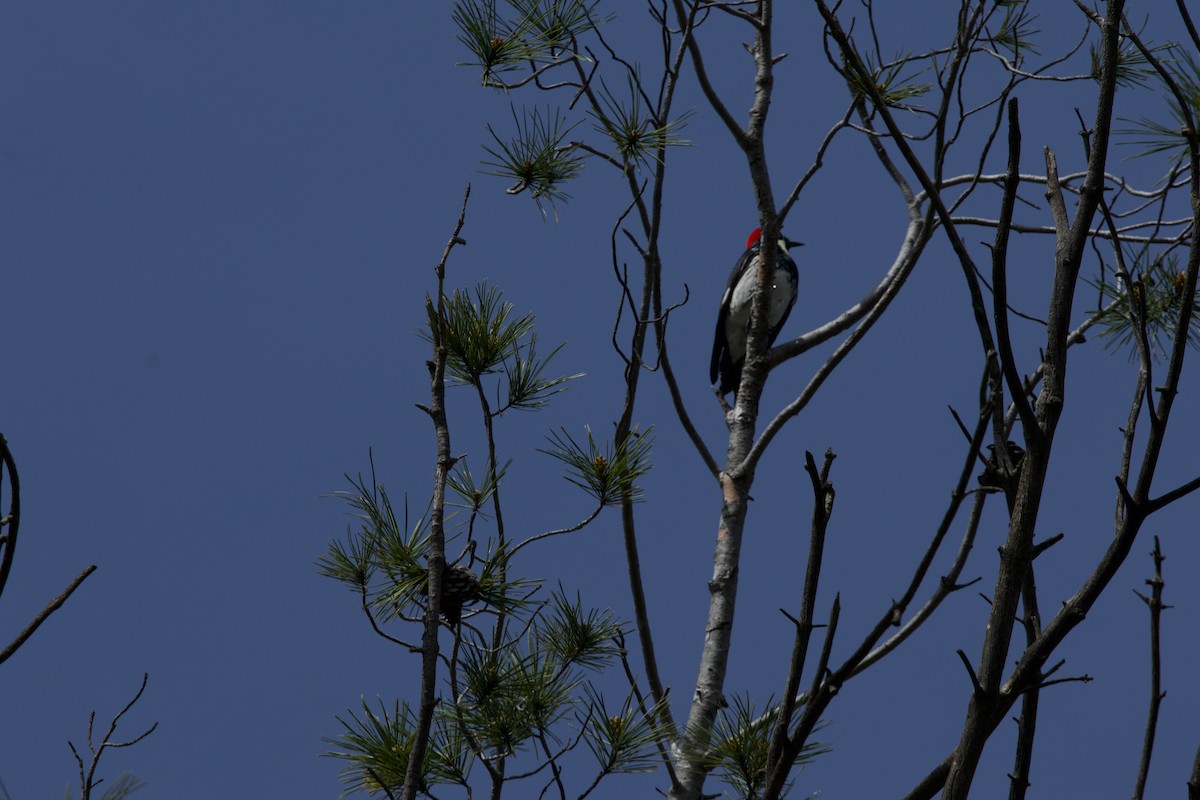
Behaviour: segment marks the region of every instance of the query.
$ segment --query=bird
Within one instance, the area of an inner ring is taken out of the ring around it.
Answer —
[[[1006,483],[1012,481],[1018,476],[1025,454],[1024,448],[1009,439],[1005,444],[1009,462],[1013,471],[1007,474],[1003,470],[995,445],[988,445],[990,456],[985,461],[985,467],[983,471],[978,477],[979,484],[984,487],[1002,489],[1006,489]]]
[[[721,396],[736,391],[739,385],[745,356],[761,245],[761,228],[756,228],[748,237],[745,251],[737,261],[729,277],[718,311],[710,371],[710,382],[718,386]],[[768,304],[766,348],[771,348],[797,300],[798,284],[798,269],[788,250],[803,244],[780,236],[777,243],[775,271],[770,281],[770,296]]]

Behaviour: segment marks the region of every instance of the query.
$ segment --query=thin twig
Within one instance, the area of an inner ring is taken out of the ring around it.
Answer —
[[[783,694],[770,744],[766,765],[769,783],[770,773],[781,770],[785,773],[790,772],[792,764],[781,760],[780,756],[789,739],[789,730],[794,712],[814,624],[813,620],[823,558],[825,539],[835,497],[834,487],[829,482],[829,472],[835,456],[832,450],[826,450],[822,469],[818,471],[812,452],[805,452],[805,470],[809,475],[813,496],[813,508],[809,536],[809,547],[799,615],[795,622],[794,643]]]
[[[97,569],[96,565],[90,565],[81,572],[60,594],[50,601],[14,640],[0,652],[0,663],[4,662],[16,652],[33,634],[48,617],[60,608],[85,579]]]
[[[1168,608],[1162,601],[1164,585],[1162,570],[1164,558],[1160,546],[1159,536],[1155,536],[1152,556],[1154,563],[1154,575],[1145,581],[1152,589],[1149,597],[1137,593],[1149,609],[1150,647],[1150,700],[1142,749],[1133,796],[1133,800],[1143,800],[1154,744],[1160,708],[1166,693],[1161,689],[1161,671],[1160,628],[1162,611]]]
[[[587,517],[574,525],[559,529],[552,530],[533,535],[527,538],[511,548],[509,552],[510,557],[529,544],[548,538],[579,531],[595,520],[604,507],[604,503],[600,503]]]
[[[1029,403],[1015,361],[1009,330],[1007,314],[1007,281],[1006,277],[1009,234],[1016,194],[1019,186],[1019,171],[1021,140],[1018,100],[1012,97],[1008,104],[1009,124],[1009,149],[1008,176],[1005,183],[1000,215],[992,255],[993,316],[995,324],[1000,366],[1027,436],[1038,430],[1033,411]],[[997,458],[1007,462],[1002,441],[997,441]]]
[[[142,741],[157,729],[158,722],[154,722],[147,730],[127,741],[114,741],[113,739],[120,721],[140,699],[148,683],[148,673],[144,673],[141,684],[134,696],[112,719],[102,740],[97,747],[93,737],[95,712],[90,712],[87,733],[87,744],[92,757],[85,773],[84,762],[74,744],[68,740],[69,746],[77,762],[81,783],[81,800],[89,800],[92,790],[102,783],[95,776],[105,749],[130,747]]]

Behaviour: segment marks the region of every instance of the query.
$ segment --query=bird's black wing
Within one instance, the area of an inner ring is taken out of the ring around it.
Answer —
[[[773,330],[769,332],[766,346],[768,350],[772,347],[795,305],[798,295],[798,291],[792,294],[791,300]],[[791,275],[792,280],[798,285],[799,275],[794,261],[787,253],[779,252],[776,258],[782,260],[776,265],[777,270],[787,268]],[[786,262],[781,261],[786,258]]]
[[[726,387],[731,381],[731,376],[727,374],[733,369],[732,359],[729,353],[725,329],[734,291],[742,276],[752,262],[758,251],[758,246],[753,246],[745,251],[735,264],[729,276],[717,317],[712,356],[710,366],[710,382],[717,385],[719,377],[723,393],[734,390]],[[736,389],[736,379],[732,385]]]
[[[711,384],[717,384],[721,369],[722,356],[727,356],[727,347],[725,327],[733,292],[733,288],[736,284],[736,268],[735,275],[730,285],[726,287],[718,312],[710,367],[710,380]]]

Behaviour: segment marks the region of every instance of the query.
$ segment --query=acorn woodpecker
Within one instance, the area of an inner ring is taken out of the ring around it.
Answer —
[[[736,391],[739,385],[746,347],[761,244],[761,229],[756,228],[749,236],[746,249],[731,272],[720,306],[717,320],[710,371],[710,382],[719,385],[721,395]],[[797,266],[789,254],[789,248],[803,245],[782,237],[778,241],[774,274],[771,281],[767,323],[769,327],[766,343],[768,348],[774,343],[797,298],[798,276]]]
[[[1011,475],[1006,476],[1002,471],[995,445],[988,445],[990,456],[986,459],[984,471],[978,476],[978,481],[981,486],[990,488],[1005,489],[1006,479],[1013,479],[1017,477],[1026,451],[1010,439],[1006,444],[1008,459],[1014,471]]]

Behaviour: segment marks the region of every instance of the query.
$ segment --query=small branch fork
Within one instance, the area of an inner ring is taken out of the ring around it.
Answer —
[[[87,765],[72,741],[67,742],[77,763],[80,781],[81,800],[90,800],[92,790],[102,783],[103,779],[97,780],[95,776],[103,754],[108,749],[112,749],[130,747],[142,741],[157,729],[158,721],[154,722],[147,730],[130,740],[121,742],[113,739],[120,721],[140,699],[147,685],[149,673],[144,673],[141,685],[132,699],[113,717],[101,742],[97,745],[94,741],[94,733],[95,711],[89,714],[87,733],[87,743],[91,758]]]
[[[812,633],[815,627],[813,620],[827,529],[832,513],[835,496],[834,486],[828,481],[835,454],[830,450],[826,450],[822,466],[819,472],[811,452],[805,452],[805,470],[810,478],[814,500],[806,571],[798,619],[790,617],[796,627],[793,649],[783,696],[767,757],[768,785],[780,785],[785,784],[792,765],[805,742],[792,740],[789,731],[799,695],[799,689]],[[827,657],[817,671],[818,678],[826,672]]]
[[[798,657],[794,648],[787,686],[793,692],[783,696],[794,700],[782,708],[781,712],[803,700],[804,707],[790,734],[775,731],[771,753],[780,753],[771,764],[765,798],[778,797],[786,782],[789,768],[815,729],[821,715],[846,682],[892,652],[927,619],[947,596],[974,583],[958,583],[958,577],[972,548],[986,494],[967,492],[967,485],[975,470],[982,441],[988,427],[991,412],[986,407],[982,410],[965,458],[962,472],[942,521],[902,597],[892,602],[851,654],[836,669],[830,666],[831,649],[840,611],[840,599],[835,598],[819,663],[810,688],[803,694],[797,694],[799,683],[795,675],[801,671],[810,628],[815,628],[810,608],[803,605],[799,619],[786,614],[796,627],[801,653]],[[964,499],[972,493],[975,499],[968,522],[953,563],[940,581],[934,594],[910,620],[902,624],[904,612],[917,593]],[[823,544],[833,497],[833,487],[828,484],[828,471],[833,455],[828,452],[822,469],[818,474],[814,464],[805,467],[812,478],[816,474],[820,480],[814,482],[814,493],[818,500],[814,509],[809,568],[805,583],[805,598],[809,597],[816,579],[811,551],[818,543]],[[901,627],[892,637],[880,644],[886,630],[897,625]],[[792,722],[787,715],[781,714],[780,724]],[[815,569],[819,571],[819,557]]]
[[[1162,611],[1171,607],[1163,603],[1164,580],[1162,574],[1162,565],[1165,558],[1161,550],[1159,536],[1154,536],[1154,549],[1151,554],[1154,564],[1154,575],[1145,581],[1150,587],[1149,597],[1135,590],[1135,594],[1145,603],[1149,611],[1150,651],[1150,701],[1142,750],[1132,800],[1142,800],[1148,776],[1161,704],[1166,695],[1161,686],[1160,624]]]

